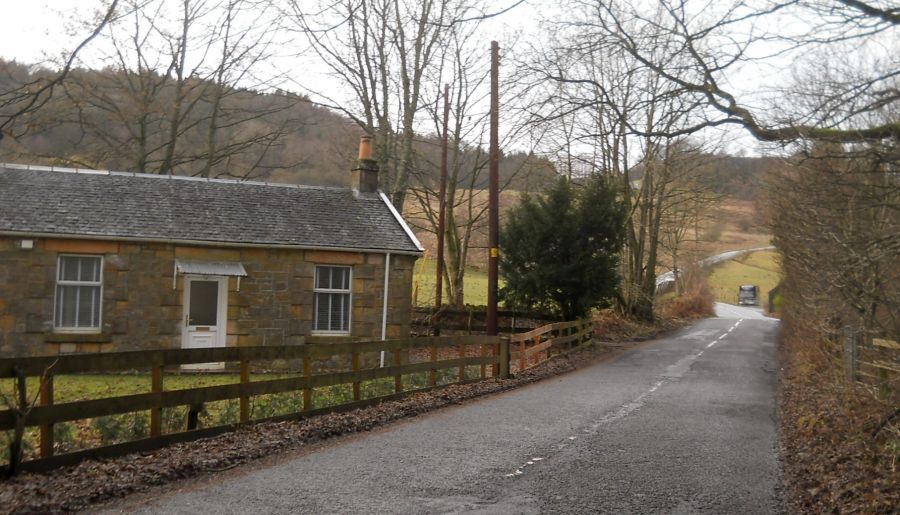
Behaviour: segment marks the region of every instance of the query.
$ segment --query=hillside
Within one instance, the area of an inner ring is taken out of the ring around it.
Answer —
[[[357,139],[363,131],[354,121],[340,113],[313,103],[305,96],[285,91],[264,92],[221,87],[207,80],[190,79],[179,90],[170,79],[146,72],[142,76],[125,70],[74,70],[41,111],[15,125],[0,145],[0,162],[9,162],[157,173],[261,180],[277,182],[331,186],[346,185],[357,154]],[[520,153],[503,155],[500,165],[500,182],[515,190],[540,190],[554,174],[550,164]],[[426,186],[436,183],[439,142],[427,134],[418,138],[415,180]],[[0,59],[0,91],[9,91],[52,72]],[[486,181],[485,150],[475,146],[460,149],[462,163],[477,174],[461,172],[459,183],[481,189]],[[177,104],[180,117],[170,116]]]
[[[711,164],[712,172],[708,175],[711,187],[718,193],[739,200],[756,200],[763,186],[762,179],[767,171],[778,162],[778,158],[764,157],[744,157],[723,155],[715,157]]]
[[[779,158],[765,157],[746,157],[716,154],[701,153],[694,157],[693,161],[702,161],[702,165],[698,169],[702,172],[695,175],[701,179],[710,190],[725,197],[737,200],[748,201],[755,201],[763,187],[763,178],[767,171],[779,162]],[[629,177],[636,182],[642,179],[644,169],[642,164],[638,164],[630,170]]]

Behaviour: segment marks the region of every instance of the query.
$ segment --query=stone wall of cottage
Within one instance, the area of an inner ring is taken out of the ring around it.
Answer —
[[[0,357],[83,352],[98,352],[181,347],[184,315],[184,280],[180,273],[173,279],[175,260],[241,262],[249,275],[241,279],[239,292],[237,277],[228,278],[227,346],[299,344],[310,341],[327,341],[341,337],[312,336],[315,265],[349,265],[353,268],[351,335],[353,339],[380,339],[381,331],[385,256],[381,254],[251,248],[217,248],[182,246],[168,244],[52,239],[35,239],[32,249],[19,248],[21,239],[0,237]],[[54,333],[53,321],[56,269],[59,254],[103,255],[102,329],[91,334]],[[415,257],[391,255],[387,338],[398,338],[409,334],[411,311],[411,286]]]

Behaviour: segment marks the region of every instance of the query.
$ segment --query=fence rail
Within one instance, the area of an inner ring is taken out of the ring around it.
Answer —
[[[863,377],[877,381],[883,386],[888,386],[892,379],[896,380],[896,375],[900,373],[900,342],[881,338],[872,338],[852,327],[844,329],[843,355],[846,373],[849,380],[859,380]],[[894,378],[889,377],[894,374]]]
[[[481,366],[481,379],[490,376],[508,377],[508,342],[503,338],[482,336],[459,336],[365,342],[325,343],[289,346],[176,349],[0,359],[0,378],[12,378],[16,389],[17,406],[0,411],[0,430],[16,430],[8,470],[16,471],[23,428],[39,426],[40,458],[24,464],[32,469],[51,468],[80,460],[91,451],[53,456],[54,424],[134,412],[150,412],[150,438],[114,445],[119,454],[158,447],[172,442],[172,435],[162,435],[162,408],[189,406],[185,432],[197,431],[198,414],[205,403],[234,399],[239,399],[239,424],[250,422],[250,399],[255,396],[290,392],[303,392],[303,410],[293,418],[303,418],[312,412],[313,389],[351,384],[353,403],[371,403],[379,399],[361,399],[361,382],[394,377],[394,394],[382,398],[411,393],[422,389],[404,389],[403,375],[431,372],[426,390],[436,386],[436,371],[449,368],[460,368],[459,382],[465,382],[465,366]],[[150,368],[149,392],[54,404],[54,376],[144,370]],[[164,391],[163,384],[167,369],[184,364],[238,363],[240,382],[227,384]],[[264,380],[250,381],[251,364],[274,360],[296,360],[302,363],[302,376]],[[312,362],[337,356],[348,358],[349,369],[312,374]],[[392,353],[392,364],[378,368],[361,368],[361,355],[381,352]],[[407,363],[409,352],[417,349],[431,349],[429,362]],[[30,405],[36,392],[27,392],[27,377],[40,377],[38,405]],[[438,349],[451,349],[460,353],[457,357],[438,359]],[[236,427],[230,424],[219,428],[208,428],[200,433],[221,432]],[[471,356],[473,347],[481,351]]]
[[[515,371],[521,371],[538,365],[551,358],[554,352],[558,353],[590,339],[593,331],[593,326],[590,319],[580,319],[573,321],[552,323],[527,332],[511,335],[509,339],[511,363],[516,364]]]
[[[450,336],[362,342],[321,343],[293,346],[239,347],[188,349],[174,349],[0,359],[0,380],[11,382],[16,391],[15,405],[0,411],[0,431],[15,430],[7,473],[20,469],[43,470],[76,463],[86,457],[112,456],[155,449],[169,444],[223,433],[250,422],[302,419],[316,414],[365,406],[437,387],[437,371],[458,368],[453,384],[482,380],[488,377],[509,378],[511,363],[520,372],[591,338],[592,325],[588,319],[550,324],[532,331],[507,337],[471,336]],[[54,425],[106,416],[148,411],[149,415],[149,438],[54,455]],[[115,373],[150,369],[147,392],[58,403],[54,401],[54,376]],[[239,382],[221,385],[164,390],[164,378],[182,365],[194,365],[207,363],[232,363],[230,369],[239,371]],[[302,391],[302,411],[274,417],[250,419],[250,400],[257,396]],[[238,423],[198,429],[198,415],[206,403],[239,399]],[[276,360],[296,360],[297,376],[250,381],[250,367]],[[313,409],[312,397],[315,389],[350,384],[353,401],[327,408]],[[24,428],[39,427],[39,457],[23,463],[18,462]],[[185,430],[164,434],[162,424],[163,408],[188,407]],[[361,396],[361,383],[393,377],[393,393],[365,399]],[[391,354],[389,366],[362,368],[362,356],[380,352]],[[342,357],[342,367],[313,373],[313,362]],[[404,375],[426,373],[426,387],[404,388]],[[39,392],[28,392],[28,377],[39,377]],[[481,367],[475,379],[466,379],[466,367]],[[427,361],[409,362],[410,352],[417,352],[416,356],[426,356]]]

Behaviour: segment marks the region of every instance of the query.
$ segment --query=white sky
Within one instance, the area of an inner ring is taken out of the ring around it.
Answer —
[[[0,56],[22,62],[33,63],[43,60],[46,53],[57,53],[69,47],[74,39],[66,34],[64,19],[87,17],[91,11],[99,6],[99,2],[71,0],[0,0],[3,16],[0,16]],[[89,32],[84,31],[84,37]]]
[[[83,21],[95,19],[104,6],[102,0],[0,0],[0,57],[24,63],[41,63],[54,58],[71,49],[91,32],[91,25],[78,25]],[[540,12],[556,8],[553,2],[542,0],[529,0],[524,4],[520,5],[499,17],[485,22],[482,27],[486,59],[489,39],[503,39],[519,30],[526,33],[522,38],[527,39],[527,33],[537,33]],[[762,66],[733,77],[732,86],[750,96],[760,94],[762,84],[771,84],[773,77],[785,77],[783,66]],[[301,64],[288,61],[280,66],[292,70],[302,70],[299,77],[292,78],[300,83],[324,84],[326,89],[338,90],[340,86],[330,87],[327,82],[334,80],[328,77],[323,66],[308,59]],[[754,140],[741,132],[735,131],[736,142],[728,147],[733,154],[742,151],[750,155],[757,154],[762,150]],[[97,46],[103,42],[95,41],[80,57],[84,62],[91,63],[91,54],[102,50]],[[498,0],[492,3],[493,8],[499,10],[514,4],[517,0]],[[300,88],[286,86],[286,89],[300,90]]]

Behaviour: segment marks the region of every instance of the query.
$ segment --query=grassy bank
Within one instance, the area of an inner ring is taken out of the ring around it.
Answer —
[[[760,287],[760,301],[762,306],[766,305],[769,291],[779,284],[781,277],[779,254],[775,251],[761,251],[745,255],[735,259],[727,261],[712,268],[709,274],[708,282],[711,290],[717,301],[735,304],[737,300],[738,289],[741,284],[753,284]]]
[[[415,265],[413,281],[413,301],[415,306],[430,306],[434,304],[436,279],[435,275],[436,269],[436,260],[428,258],[421,258]],[[469,266],[466,270],[464,281],[464,304],[482,306],[487,305],[487,272]],[[444,302],[447,302],[446,282],[444,288]],[[501,278],[500,287],[504,284]]]

